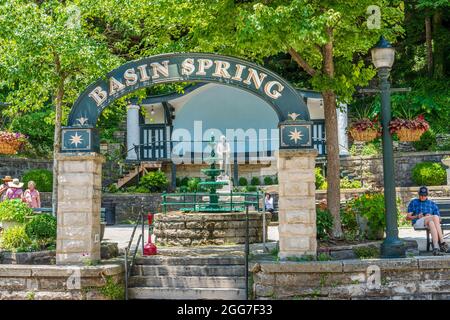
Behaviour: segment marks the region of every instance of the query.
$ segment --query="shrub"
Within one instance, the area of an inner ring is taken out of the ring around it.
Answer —
[[[44,240],[52,242],[57,239],[56,238],[57,225],[56,218],[50,215],[45,214],[41,214],[35,216],[26,224],[25,229],[27,235],[30,239],[35,240]]]
[[[276,175],[274,179],[274,184],[276,184],[277,186],[278,182],[278,175]]]
[[[357,247],[353,248],[353,251],[358,258],[361,259],[379,258],[380,254],[380,250],[378,247],[374,246],[368,246],[366,247]]]
[[[328,239],[333,226],[333,218],[331,214],[328,210],[324,210],[317,207],[316,212],[317,237],[319,239]]]
[[[372,142],[370,143],[365,143],[361,149],[357,148],[356,144],[353,144],[349,151],[352,156],[371,156],[378,155],[380,152],[380,147],[376,144]]]
[[[189,178],[187,177],[183,177],[185,178],[181,179],[180,184],[180,186],[187,186],[188,182],[189,182]]]
[[[420,138],[420,140],[413,143],[414,148],[418,151],[432,151],[436,149],[436,137],[435,133],[431,130],[429,130],[424,132]]]
[[[247,186],[248,184],[248,182],[246,178],[244,177],[240,177],[239,180],[239,186]]]
[[[315,170],[315,183],[316,189],[321,189],[321,188],[325,182],[325,178],[322,174],[322,169],[318,167],[316,167]]]
[[[2,237],[1,243],[1,247],[6,250],[13,251],[23,251],[23,249],[31,245],[31,241],[25,231],[25,225],[19,225],[21,226],[16,226],[9,228],[3,232]]]
[[[53,173],[50,171],[46,169],[32,169],[34,170],[30,170],[25,173],[22,179],[24,183],[24,187],[27,187],[28,182],[33,180],[36,184],[36,189],[42,192],[50,192],[52,191],[53,181]]]
[[[385,226],[385,214],[384,195],[381,193],[366,193],[347,202],[346,209],[352,211],[356,215],[367,218],[367,225],[368,227],[364,236],[370,239],[377,239],[379,234],[381,230],[384,230]]]
[[[256,192],[257,190],[257,186],[251,185],[245,187],[245,192]]]
[[[201,181],[201,179],[196,177],[194,178],[190,178],[187,184],[187,191],[189,192],[193,192],[200,191],[199,188],[199,184]]]
[[[261,183],[260,178],[258,177],[252,177],[250,184],[253,186],[259,186]]]
[[[361,188],[362,186],[361,182],[357,180],[351,180],[347,177],[345,177],[340,180],[340,188],[344,189],[348,189]]]
[[[159,170],[157,171],[150,172],[143,177],[140,181],[139,186],[145,188],[151,192],[160,192],[164,191],[167,187],[169,183],[169,182],[166,176],[162,171]]]
[[[149,193],[149,189],[147,187],[139,186],[131,186],[127,188],[126,187],[126,192],[135,193]]]
[[[8,199],[0,203],[0,221],[14,221],[20,223],[25,222],[25,217],[33,215],[32,209],[25,203],[18,199],[8,200]]]
[[[444,185],[446,184],[446,171],[443,166],[439,163],[431,162],[423,162],[415,165],[412,172],[412,178],[416,185],[425,185],[429,186]]]
[[[273,179],[271,178],[273,177],[267,176],[265,177],[264,178],[264,184],[267,185],[273,185],[274,183]]]

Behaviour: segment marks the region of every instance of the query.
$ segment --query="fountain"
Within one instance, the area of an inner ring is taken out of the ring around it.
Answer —
[[[244,243],[246,235],[246,208],[249,208],[248,216],[249,222],[249,243],[262,242],[263,228],[267,229],[267,225],[263,225],[263,214],[267,215],[265,220],[270,222],[271,214],[261,212],[259,203],[263,195],[259,192],[233,192],[231,180],[227,175],[223,175],[224,171],[223,164],[227,162],[222,159],[221,168],[217,168],[217,162],[221,159],[216,152],[217,143],[213,135],[208,143],[211,148],[210,155],[205,160],[209,167],[200,171],[208,177],[198,184],[198,190],[190,193],[162,193],[162,202],[163,212],[155,215],[155,226],[154,233],[156,237],[156,244],[161,245],[177,246],[216,245],[238,243]],[[227,190],[223,190],[224,186],[228,186]]]

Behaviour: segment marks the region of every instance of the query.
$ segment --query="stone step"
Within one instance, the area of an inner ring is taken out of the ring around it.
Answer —
[[[245,277],[196,277],[190,276],[184,277],[176,276],[178,277],[170,276],[133,276],[129,278],[129,288],[142,287],[153,287],[176,288],[223,288],[245,289]]]
[[[245,267],[243,266],[228,265],[218,266],[171,266],[149,265],[135,265],[132,270],[132,275],[135,276],[245,276]]]
[[[243,256],[209,256],[187,257],[161,256],[157,256],[139,257],[135,259],[135,265],[184,265],[182,266],[191,265],[231,265],[245,265],[245,260]]]
[[[211,299],[222,300],[245,300],[245,289],[215,288],[217,289],[205,288],[168,288],[146,287],[141,287],[137,288],[128,288],[128,299],[166,299],[170,300],[177,299],[200,299],[207,300]]]

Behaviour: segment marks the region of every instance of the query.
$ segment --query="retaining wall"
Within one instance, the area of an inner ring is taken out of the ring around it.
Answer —
[[[281,299],[311,299],[328,300],[332,299],[379,300],[392,299],[409,300],[413,299],[424,300],[431,300],[450,299],[450,257],[445,255],[440,257],[422,257],[399,259],[376,259],[309,262],[263,262],[251,264],[250,269],[253,276],[253,297],[260,300]]]

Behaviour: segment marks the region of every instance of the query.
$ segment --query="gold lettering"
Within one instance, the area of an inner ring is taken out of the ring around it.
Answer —
[[[110,90],[109,94],[110,96],[113,95],[118,91],[119,91],[123,90],[126,86],[124,85],[119,81],[113,77],[111,77],[110,80]]]
[[[107,92],[104,90],[99,86],[98,86],[89,94],[89,98],[90,97],[96,102],[97,106],[97,107],[103,103],[107,98]]]
[[[182,68],[182,75],[191,75],[195,70],[194,59],[190,58],[188,58],[183,61],[181,66]]]
[[[199,70],[197,71],[196,75],[206,75],[206,74],[205,70],[210,68],[213,64],[212,60],[208,59],[198,59],[199,66]]]
[[[236,66],[236,70],[235,74],[232,78],[232,80],[241,81],[242,81],[242,78],[241,78],[243,70],[247,67],[242,65],[238,64]]]
[[[282,85],[277,81],[271,81],[267,82],[264,88],[266,95],[274,99],[278,99],[281,95],[281,93],[284,89],[284,86]],[[275,84],[278,88],[278,90],[271,90],[274,85],[275,87]]]
[[[152,63],[150,64],[153,70],[153,78],[155,78],[155,79],[160,77],[159,73],[166,77],[169,77],[169,71],[168,67],[169,61],[164,61],[163,60],[162,65],[159,63]]]
[[[216,64],[215,72],[211,75],[217,77],[219,77],[227,78],[227,79],[231,78],[231,76],[228,72],[227,70],[229,69],[230,65],[230,63],[229,62],[217,60],[217,61],[213,62]]]
[[[138,77],[134,68],[130,68],[132,69],[127,69],[124,74],[124,79],[126,80],[125,82],[127,86],[131,86],[136,84],[138,80]]]
[[[150,78],[147,72],[147,68],[146,70],[147,64],[146,64],[136,67],[139,69],[140,73],[140,81],[143,82],[150,80]]]
[[[261,73],[258,77],[258,72],[255,70],[251,68],[248,69],[249,73],[249,74],[247,79],[242,82],[249,85],[250,85],[252,79],[256,89],[259,89],[267,75],[263,73]]]

